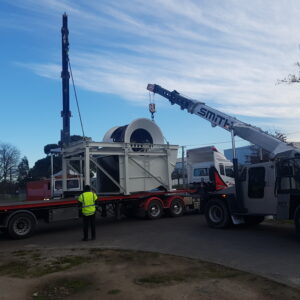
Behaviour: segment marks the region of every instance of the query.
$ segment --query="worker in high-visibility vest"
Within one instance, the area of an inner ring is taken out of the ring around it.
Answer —
[[[96,237],[95,222],[96,207],[95,202],[97,200],[98,196],[94,193],[92,192],[90,186],[85,184],[83,192],[79,197],[78,200],[81,204],[82,213],[83,217],[83,241],[87,241],[88,239],[88,234],[89,224],[91,228],[91,240],[95,240]]]

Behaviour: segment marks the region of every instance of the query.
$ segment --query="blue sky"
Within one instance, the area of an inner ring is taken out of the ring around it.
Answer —
[[[59,140],[62,123],[60,112],[62,108],[61,91],[61,39],[60,32],[63,12],[68,13],[70,36],[70,56],[81,109],[85,133],[96,141],[101,141],[106,131],[115,126],[124,125],[139,117],[151,118],[148,111],[149,97],[146,87],[148,83],[156,83],[170,90],[176,90],[244,121],[270,131],[278,130],[287,133],[289,141],[300,141],[299,117],[300,113],[300,84],[286,85],[276,85],[277,80],[285,77],[291,73],[298,75],[298,69],[295,65],[300,56],[300,1],[282,0],[225,0],[206,1],[178,0],[69,1],[63,0],[0,0],[1,66],[0,78],[1,126],[0,142],[11,143],[20,149],[22,156],[27,155],[32,167],[36,160],[44,157],[43,146],[49,143],[55,143]],[[170,143],[194,147],[214,144],[221,149],[230,148],[230,134],[221,129],[211,127],[206,121],[182,111],[156,94],[155,99],[157,110],[155,119]],[[71,134],[82,134],[73,95],[71,101]],[[237,140],[237,145],[246,145],[243,141]]]

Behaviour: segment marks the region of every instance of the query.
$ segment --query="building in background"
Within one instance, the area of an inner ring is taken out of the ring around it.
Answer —
[[[237,147],[236,149],[236,153],[239,164],[243,165],[252,163],[251,161],[251,157],[257,156],[257,159],[259,159],[259,154],[261,150],[260,151],[261,148],[255,145],[247,145],[249,146]],[[224,150],[224,154],[227,159],[232,161],[233,157],[233,152],[231,148],[230,149],[226,149]]]

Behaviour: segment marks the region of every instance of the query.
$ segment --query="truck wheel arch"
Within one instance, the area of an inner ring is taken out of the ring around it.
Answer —
[[[10,237],[14,239],[19,239],[26,238],[30,236],[34,233],[37,222],[37,218],[36,217],[31,211],[25,210],[21,210],[13,213],[8,216],[5,222],[5,225],[7,229],[7,231]]]
[[[157,219],[161,217],[163,213],[163,204],[162,200],[158,197],[150,197],[146,199],[143,206],[147,216],[150,219]]]
[[[38,222],[36,217],[35,214],[30,211],[26,210],[17,210],[19,211],[15,211],[7,216],[4,222],[5,227],[7,227],[9,222],[13,216],[15,216],[17,214],[21,213],[25,213],[30,215],[34,218],[36,225],[37,223]]]

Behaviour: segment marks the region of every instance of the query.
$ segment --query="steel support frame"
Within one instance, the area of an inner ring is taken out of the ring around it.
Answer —
[[[166,162],[169,176],[168,177],[168,182],[164,183],[159,180],[158,181],[169,190],[172,188],[172,180],[171,180],[169,156],[170,151],[179,149],[177,145],[161,144],[148,144],[126,143],[110,143],[104,142],[80,141],[62,149],[63,185],[63,191],[67,191],[67,174],[68,166],[70,161],[80,161],[81,167],[83,161],[84,179],[84,185],[91,185],[91,180],[90,176],[91,172],[91,162],[99,169],[110,177],[112,178],[112,175],[100,165],[96,162],[95,158],[101,156],[117,155],[124,156],[125,186],[117,185],[125,195],[129,195],[128,188],[129,183],[128,180],[128,174],[129,160],[134,162],[145,171],[143,167],[134,160],[134,156],[141,156],[145,155],[149,156],[162,157]],[[133,148],[141,149],[141,151],[132,151]],[[154,177],[148,170],[147,174]]]

